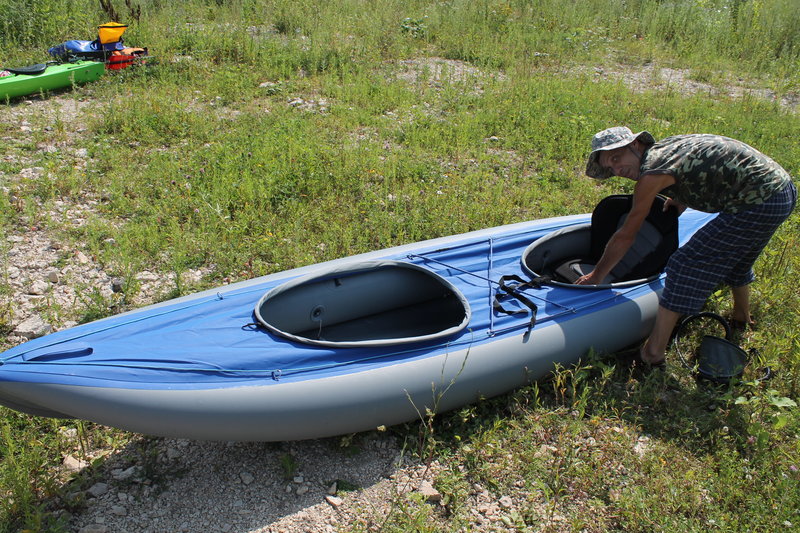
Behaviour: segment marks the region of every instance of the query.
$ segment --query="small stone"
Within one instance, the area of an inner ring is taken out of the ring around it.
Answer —
[[[243,484],[248,485],[249,485],[253,482],[255,478],[254,477],[251,473],[247,472],[241,472],[240,474],[240,478]]]
[[[171,447],[169,448],[168,448],[166,453],[167,459],[171,461],[177,459],[182,455],[180,451],[177,448]]]
[[[64,438],[71,441],[77,439],[78,433],[76,428],[59,427],[58,432],[60,436]]]
[[[108,492],[109,488],[106,483],[98,482],[88,489],[87,492],[92,496],[96,498],[102,496]]]
[[[47,275],[47,279],[52,283],[57,284],[60,280],[59,273],[56,271],[49,271]]]
[[[107,526],[100,524],[92,524],[84,527],[79,530],[79,533],[108,533],[109,530]]]
[[[436,502],[441,501],[442,497],[441,493],[438,492],[429,481],[425,480],[420,483],[418,491],[425,497],[427,501],[432,502]]]
[[[36,338],[49,333],[52,331],[52,327],[44,321],[41,317],[35,315],[30,317],[17,326],[14,331],[15,335],[31,339]]]
[[[88,264],[90,261],[88,257],[82,252],[78,250],[75,254],[75,258],[79,264]]]
[[[337,482],[333,482],[328,489],[327,492],[330,495],[335,495],[338,491],[338,484]]]
[[[506,509],[510,509],[511,508],[513,504],[513,500],[508,496],[504,496],[500,498],[499,502],[500,506]]]
[[[636,452],[640,457],[646,454],[650,447],[649,442],[649,438],[645,436],[640,436],[637,440],[633,447],[634,452]]]
[[[266,94],[271,95],[277,94],[281,91],[282,87],[280,83],[273,82],[264,82],[259,85],[259,88],[265,89]]]
[[[159,280],[159,276],[153,272],[147,271],[142,271],[135,276],[138,281],[145,282],[154,282]]]
[[[87,462],[76,458],[68,454],[64,459],[62,464],[67,471],[72,472],[77,472],[88,466]]]
[[[296,493],[298,496],[305,494],[309,491],[309,487],[305,485],[301,485],[301,486],[297,488]]]
[[[111,282],[111,286],[112,292],[116,293],[120,293],[122,292],[124,287],[124,283],[122,279],[117,278],[113,278]]]
[[[304,481],[304,477],[302,476],[296,476],[293,478],[293,482],[299,484],[303,483]]]
[[[45,173],[45,169],[41,167],[33,167],[31,168],[26,168],[21,170],[19,174],[21,178],[28,179],[33,179],[38,177]]]
[[[28,294],[33,295],[42,295],[46,293],[49,288],[48,284],[42,280],[35,280],[32,284],[29,290],[28,289]]]
[[[325,499],[332,507],[336,508],[340,507],[343,503],[342,499],[338,497],[330,495],[326,495]]]
[[[128,513],[126,508],[124,506],[118,505],[112,505],[110,509],[111,513],[117,516],[127,516]]]
[[[124,470],[118,469],[112,471],[112,477],[116,480],[120,481],[124,481],[130,479],[135,476],[141,471],[141,467],[137,466],[132,466]]]

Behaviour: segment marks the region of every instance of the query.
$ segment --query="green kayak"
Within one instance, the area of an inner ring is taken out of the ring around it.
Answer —
[[[103,73],[105,69],[103,62],[87,61],[76,61],[78,62],[50,65],[39,65],[43,68],[28,67],[21,69],[8,69],[11,74],[0,78],[0,101],[29,94],[56,89],[89,82],[97,80]],[[42,72],[28,74],[19,72],[36,72],[40,70]]]

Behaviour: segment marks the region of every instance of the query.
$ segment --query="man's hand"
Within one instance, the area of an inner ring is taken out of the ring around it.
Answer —
[[[599,283],[595,278],[594,271],[581,277],[576,280],[573,284],[580,285],[595,285]]]
[[[664,212],[668,211],[670,207],[675,207],[675,208],[680,216],[686,209],[686,206],[668,197],[664,203],[663,210]]]

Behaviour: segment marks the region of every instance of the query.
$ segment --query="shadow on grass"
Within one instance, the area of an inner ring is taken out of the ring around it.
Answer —
[[[484,400],[451,413],[442,414],[428,430],[436,444],[457,444],[494,430],[499,425],[515,418],[566,412],[578,419],[597,418],[622,421],[643,435],[677,445],[695,456],[713,452],[722,437],[730,441],[729,435],[735,435],[743,446],[751,429],[750,410],[735,401],[737,397],[753,390],[753,384],[719,385],[696,379],[690,370],[673,361],[665,369],[645,370],[632,363],[630,351],[585,358],[578,366],[560,370],[549,377],[524,388],[496,398]]]

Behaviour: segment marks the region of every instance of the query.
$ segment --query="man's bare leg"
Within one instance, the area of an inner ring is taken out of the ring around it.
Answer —
[[[664,361],[666,349],[673,330],[681,314],[670,310],[659,305],[655,324],[649,338],[642,347],[640,356],[643,361],[650,364],[658,364]]]
[[[750,313],[750,294],[749,285],[750,284],[732,288],[733,304],[731,319],[743,325],[748,325],[753,323]]]

